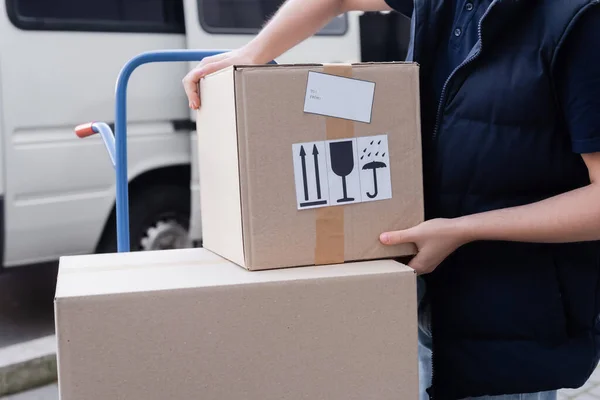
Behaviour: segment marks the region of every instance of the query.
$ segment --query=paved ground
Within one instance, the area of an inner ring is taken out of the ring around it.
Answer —
[[[0,348],[46,336],[54,333],[53,308],[53,301],[57,269],[57,264],[30,267],[21,267],[6,270],[0,274]]]
[[[45,386],[41,388],[29,391],[24,393],[3,397],[0,398],[0,400],[58,400],[58,388],[56,384],[53,385]]]

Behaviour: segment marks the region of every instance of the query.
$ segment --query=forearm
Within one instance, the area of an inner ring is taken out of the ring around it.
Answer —
[[[342,12],[342,0],[287,0],[258,35],[244,47],[243,51],[250,55],[259,64],[269,62],[317,32],[333,18]]]
[[[287,0],[279,9],[258,35],[241,50],[258,64],[265,63],[277,58],[282,54],[316,33],[335,17],[343,13],[354,10],[365,11],[383,11],[390,10],[384,0]]]
[[[480,240],[499,240],[546,243],[572,242],[594,240],[600,240],[600,181],[584,187],[531,204],[486,212],[462,217],[457,219],[457,228],[467,241]]]

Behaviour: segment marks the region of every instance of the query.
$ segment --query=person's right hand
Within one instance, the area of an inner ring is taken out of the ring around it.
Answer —
[[[200,96],[198,90],[198,82],[204,77],[212,73],[233,65],[251,65],[256,63],[250,56],[245,54],[241,49],[228,52],[205,58],[192,70],[184,77],[183,84],[189,103],[190,109],[198,109],[200,105]]]

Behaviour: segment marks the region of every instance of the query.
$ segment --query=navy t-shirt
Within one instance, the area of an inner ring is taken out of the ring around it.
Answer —
[[[556,75],[559,99],[563,108],[571,137],[573,150],[578,153],[588,153],[600,151],[600,7],[598,5],[584,15],[566,40],[558,66]]]
[[[562,50],[555,73],[556,84],[560,102],[571,137],[573,151],[579,153],[600,152],[600,7],[596,7],[584,15],[567,38]],[[435,96],[439,98],[444,84],[451,72],[463,62],[478,39],[478,26],[480,20],[493,0],[452,0],[453,22],[444,36],[440,40],[439,48],[430,50],[437,52],[432,85]],[[412,8],[412,0],[386,0],[387,4],[394,9],[405,14]]]

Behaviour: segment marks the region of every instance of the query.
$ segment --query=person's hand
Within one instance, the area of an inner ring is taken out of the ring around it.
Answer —
[[[418,251],[417,255],[412,258],[408,265],[419,274],[431,273],[439,264],[458,248],[469,241],[465,234],[461,232],[455,220],[451,219],[433,219],[424,222],[414,227],[404,230],[399,231],[385,232],[380,235],[380,241],[386,245],[396,245],[404,243],[414,243],[417,247]]]
[[[204,77],[210,74],[233,65],[250,65],[255,64],[255,61],[241,49],[232,51],[205,58],[183,78],[183,84],[189,103],[189,107],[193,109],[198,109],[200,105],[200,96],[198,90],[198,82]]]

